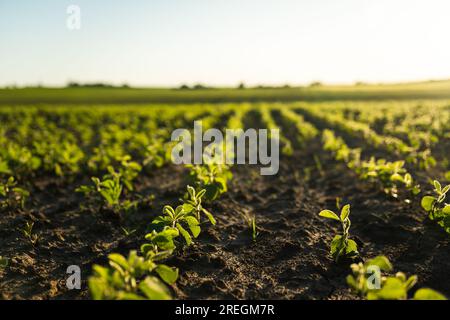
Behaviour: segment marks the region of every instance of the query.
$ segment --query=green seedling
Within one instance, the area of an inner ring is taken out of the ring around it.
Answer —
[[[29,222],[27,221],[24,227],[21,229],[20,230],[26,239],[30,241],[33,246],[36,245],[39,240],[39,236],[37,234],[33,233],[34,222]]]
[[[216,224],[216,221],[212,214],[202,206],[202,199],[206,193],[206,189],[203,189],[198,192],[192,187],[188,185],[187,188],[187,193],[185,199],[180,199],[183,203],[183,209],[186,214],[195,216],[198,221],[201,222],[201,215],[205,215],[213,226]]]
[[[26,147],[17,144],[13,142],[9,141],[5,148],[2,144],[2,147],[7,155],[8,162],[8,174],[14,173],[15,176],[20,178],[24,177],[37,170],[41,167],[41,162],[40,158],[36,157],[30,149]]]
[[[170,227],[170,230],[177,229],[184,239],[187,245],[190,245],[192,242],[192,237],[197,238],[201,231],[200,224],[197,218],[189,213],[185,211],[183,205],[178,206],[175,209],[167,204],[163,209],[163,215],[159,216],[152,221],[152,226],[154,230],[163,231]],[[191,233],[188,232],[183,225],[187,226]]]
[[[91,185],[87,186],[85,185],[81,186],[74,191],[82,193],[88,197],[96,197],[100,196],[109,207],[114,207],[118,206],[120,202],[120,198],[123,188],[120,182],[120,177],[118,176],[113,177],[115,178],[102,180],[96,177],[92,177],[91,179],[94,184],[93,186]]]
[[[228,189],[227,185],[229,180],[232,178],[232,174],[228,166],[223,164],[208,163],[203,165],[187,165],[191,169],[189,174],[191,183],[197,187],[197,190],[205,189],[206,191],[204,198],[207,201],[212,201],[218,198],[221,194],[225,193]]]
[[[127,190],[132,191],[134,190],[133,183],[134,179],[138,176],[142,169],[141,165],[136,162],[131,161],[131,156],[127,155],[121,159],[121,166],[119,167],[119,171],[118,175],[120,176],[120,180],[123,184]],[[110,174],[105,177],[108,179],[115,179],[116,173],[110,170]]]
[[[369,300],[406,300],[408,297],[408,292],[414,287],[418,280],[416,275],[408,277],[402,272],[398,272],[393,276],[382,276],[382,272],[391,272],[393,268],[389,260],[384,256],[378,256],[364,263],[353,264],[350,266],[353,274],[346,276],[347,283],[355,293]],[[446,299],[443,295],[438,292],[428,288],[423,288],[416,291],[413,299],[420,300],[441,300]]]
[[[336,160],[345,162],[350,169],[354,170],[360,166],[361,158],[361,149],[352,149],[348,147],[344,140],[340,137],[336,137],[333,131],[326,129],[322,133],[323,149],[329,151],[333,153]]]
[[[408,173],[404,167],[405,162],[401,161],[389,162],[384,159],[375,160],[375,158],[372,158],[368,161],[362,162],[359,171],[361,178],[380,183],[385,193],[397,198],[399,193],[399,187],[403,186],[414,195],[420,194],[420,186],[414,183],[412,176]]]
[[[252,238],[252,241],[256,241],[258,236],[259,236],[258,228],[256,219],[256,215],[248,213],[249,212],[243,212],[242,214],[244,221],[248,227]]]
[[[434,190],[435,196],[424,196],[421,201],[421,205],[424,210],[428,213],[430,219],[435,221],[446,230],[447,233],[450,233],[450,204],[445,203],[446,196],[450,189],[450,184],[444,187],[436,180],[433,181]]]
[[[121,227],[122,230],[125,235],[126,236],[128,237],[135,233],[138,230],[136,229],[128,229],[124,227]]]
[[[62,177],[77,173],[80,171],[80,165],[85,156],[83,152],[77,144],[69,141],[52,141],[50,137],[46,140],[33,141],[34,152],[42,159],[42,166],[44,170],[51,172],[53,171],[56,175]]]
[[[5,184],[0,182],[0,208],[14,208],[19,207],[24,209],[26,200],[27,200],[30,194],[27,190],[17,187],[17,183],[14,178],[14,177],[10,176]]]
[[[348,204],[342,207],[340,216],[330,210],[323,210],[318,214],[321,216],[330,219],[335,220],[340,222],[342,227],[342,234],[334,237],[331,243],[330,253],[333,259],[337,262],[342,258],[348,258],[353,259],[359,254],[357,249],[357,245],[355,241],[349,239],[349,231],[351,224],[349,217],[350,213],[350,205]]]
[[[102,180],[96,177],[92,177],[91,179],[94,185],[85,185],[81,186],[74,191],[82,193],[94,203],[101,203],[109,209],[114,211],[116,213],[123,211],[127,212],[137,206],[137,202],[128,200],[121,201],[120,199],[122,195],[123,188],[122,181],[122,175],[114,170],[112,167],[108,167],[109,173],[104,176]]]
[[[361,161],[361,149],[352,149],[346,145],[345,141],[340,137],[336,137],[333,131],[326,129],[323,133],[322,139],[324,144],[323,148],[334,153],[336,160],[345,162],[349,168],[356,172],[361,178],[381,185],[382,188],[385,193],[397,198],[399,194],[399,188],[404,187],[414,195],[420,194],[420,186],[414,183],[412,176],[407,171],[404,167],[405,162],[401,161],[389,162],[384,159],[376,159],[372,157],[369,161]]]
[[[161,254],[171,254],[176,247],[174,239],[178,237],[180,233],[178,229],[170,227],[165,227],[163,230],[158,232],[154,230],[146,235],[145,239],[151,242],[147,243],[141,246],[141,252],[146,256],[149,252],[152,254],[156,253]]]
[[[257,238],[258,237],[259,233],[257,230],[256,216],[254,216],[250,218],[249,221],[248,221],[252,236],[252,239],[255,243]]]
[[[166,284],[174,284],[178,277],[178,269],[162,264],[156,264],[161,256],[149,255],[145,258],[138,255],[136,251],[130,251],[128,258],[118,254],[111,254],[108,256],[109,260],[109,268],[96,265],[93,266],[94,275],[88,279],[89,289],[94,300],[140,300],[144,299],[157,300],[166,300],[171,299],[170,292]]]

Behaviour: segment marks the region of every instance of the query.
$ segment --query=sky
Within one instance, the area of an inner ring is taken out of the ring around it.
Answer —
[[[64,85],[69,81],[88,82],[127,83],[134,86],[174,86],[199,83],[220,86],[234,86],[241,82],[251,85],[306,84],[317,80],[325,83],[382,82],[398,82],[450,78],[450,0],[198,0],[70,0],[0,0],[0,85]],[[80,29],[72,30],[67,27],[67,7],[76,4],[80,9]]]

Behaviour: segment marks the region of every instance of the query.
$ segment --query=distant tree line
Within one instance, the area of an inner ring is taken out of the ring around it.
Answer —
[[[71,81],[67,83],[66,87],[69,88],[80,88],[78,87],[87,88],[128,88],[131,87],[127,84],[126,83],[119,86],[117,86],[105,83],[97,82],[99,83],[82,83]]]

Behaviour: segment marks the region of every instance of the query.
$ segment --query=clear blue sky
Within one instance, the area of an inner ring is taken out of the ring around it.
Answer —
[[[317,80],[329,83],[351,83],[355,81],[386,82],[428,79],[450,78],[450,1],[446,0],[185,0],[131,0],[127,1],[75,0],[0,0],[0,86],[14,84],[22,85],[33,84],[62,85],[71,80],[86,82],[101,81],[119,84],[125,82],[137,86],[156,85],[166,86],[197,83],[217,85],[235,85],[241,81],[250,84],[302,84]],[[71,3],[81,7],[81,30],[71,31],[66,28],[67,8]]]

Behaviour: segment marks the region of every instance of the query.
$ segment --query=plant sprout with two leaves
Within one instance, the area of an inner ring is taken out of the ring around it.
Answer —
[[[252,236],[252,239],[255,243],[256,241],[257,236],[258,238],[259,232],[257,231],[256,216],[252,216],[248,221]]]
[[[445,203],[446,196],[450,189],[450,184],[444,187],[435,179],[433,183],[434,188],[435,196],[424,196],[421,201],[421,205],[426,212],[428,212],[430,219],[436,221],[445,229],[447,233],[450,233],[450,204]]]
[[[39,240],[39,236],[37,234],[33,233],[34,222],[29,222],[27,221],[25,225],[22,229],[19,229],[24,236],[24,237],[30,241],[33,246],[36,245]]]
[[[191,214],[195,216],[198,221],[201,222],[201,214],[205,215],[213,226],[216,224],[216,221],[212,214],[202,206],[202,199],[206,193],[206,189],[202,189],[198,192],[192,187],[188,185],[187,188],[187,194],[185,199],[180,199],[183,203],[183,209],[187,214]]]
[[[128,200],[122,201],[120,199],[123,191],[122,178],[122,174],[114,171],[113,167],[108,167],[109,173],[104,176],[102,180],[96,177],[92,177],[91,179],[94,185],[85,185],[81,186],[74,191],[82,193],[87,197],[92,199],[97,202],[97,201],[101,201],[105,204],[107,208],[112,210],[116,213],[118,213],[122,210],[127,211],[136,206],[137,203]]]
[[[349,231],[351,224],[349,217],[350,213],[350,205],[346,204],[341,210],[340,216],[330,210],[323,210],[318,214],[321,216],[330,219],[335,220],[340,222],[342,227],[342,234],[334,237],[331,243],[330,250],[330,254],[337,263],[341,258],[355,258],[359,254],[358,251],[356,242],[350,239],[349,238]]]
[[[175,209],[169,205],[165,205],[163,209],[163,215],[156,217],[152,222],[152,226],[154,230],[159,231],[163,231],[169,228],[171,230],[176,229],[183,237],[187,245],[190,245],[192,242],[192,237],[197,238],[201,231],[200,224],[197,218],[185,211],[183,205],[178,206]],[[187,226],[191,233],[191,235],[183,226],[183,224]]]

